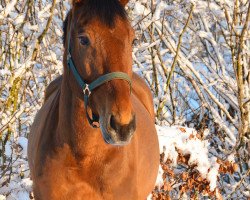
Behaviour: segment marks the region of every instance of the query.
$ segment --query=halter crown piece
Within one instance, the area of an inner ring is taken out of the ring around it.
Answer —
[[[90,96],[93,90],[105,83],[114,79],[120,79],[125,80],[129,83],[130,87],[130,92],[131,90],[131,80],[127,73],[119,72],[114,72],[102,75],[92,82],[90,83],[89,84],[84,81],[78,72],[75,66],[71,55],[70,40],[71,26],[70,29],[68,38],[68,42],[67,61],[67,65],[71,71],[72,71],[75,78],[82,89],[82,91],[84,95],[84,104],[87,118],[90,125],[95,128],[97,128],[99,127],[93,123],[99,121],[97,117],[92,114],[92,119],[89,115],[87,111],[88,103],[89,96]]]

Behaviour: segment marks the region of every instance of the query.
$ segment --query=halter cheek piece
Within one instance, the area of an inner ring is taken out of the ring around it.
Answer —
[[[67,62],[67,64],[69,68],[73,73],[73,74],[81,88],[84,95],[84,104],[87,118],[90,125],[95,128],[99,128],[93,123],[99,121],[97,117],[92,114],[92,119],[89,115],[87,111],[88,103],[89,96],[90,96],[93,90],[105,83],[114,79],[120,79],[125,80],[129,83],[130,87],[130,93],[131,91],[131,80],[127,73],[119,72],[114,72],[102,75],[92,82],[88,84],[82,79],[75,66],[73,62],[72,55],[71,57],[70,38],[71,29],[70,27],[68,42]]]

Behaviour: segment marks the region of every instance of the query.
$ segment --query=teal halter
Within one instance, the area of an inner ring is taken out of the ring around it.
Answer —
[[[94,124],[94,122],[98,122],[98,118],[92,114],[92,120],[90,117],[87,111],[88,104],[88,100],[90,95],[94,89],[105,83],[114,79],[120,79],[125,80],[129,83],[130,87],[130,92],[131,90],[131,80],[127,73],[119,72],[114,72],[102,75],[92,82],[88,84],[82,79],[75,66],[73,62],[73,61],[70,50],[70,34],[71,30],[70,28],[68,43],[67,62],[67,64],[69,68],[73,73],[73,74],[81,88],[84,95],[84,103],[86,114],[88,121],[92,127],[97,128],[98,128],[97,125]]]

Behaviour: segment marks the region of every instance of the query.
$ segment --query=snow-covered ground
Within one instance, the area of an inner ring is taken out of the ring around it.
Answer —
[[[182,127],[166,127],[156,126],[158,134],[160,146],[160,152],[165,154],[164,161],[169,160],[171,161],[173,166],[177,166],[179,153],[181,151],[183,155],[191,155],[187,164],[191,165],[195,164],[195,167],[201,175],[201,177],[209,181],[210,190],[213,191],[216,187],[216,183],[219,167],[215,157],[209,157],[208,150],[209,146],[207,141],[198,139],[197,133],[194,129]],[[4,177],[0,180],[0,200],[26,200],[30,199],[30,194],[32,191],[32,182],[29,178],[29,172],[27,160],[27,139],[24,137],[19,137],[16,143],[7,143],[6,148],[7,156],[10,157],[17,158],[11,162],[11,168],[6,172]],[[163,180],[163,176],[164,170],[159,165],[159,171],[156,183],[156,186],[159,188],[163,186],[165,181],[167,180]],[[150,195],[148,199],[152,199],[152,195]],[[17,154],[14,156],[11,154]],[[2,173],[0,170],[0,174]]]

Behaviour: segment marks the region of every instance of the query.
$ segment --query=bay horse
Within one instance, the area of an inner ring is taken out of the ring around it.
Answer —
[[[144,80],[132,71],[132,42],[134,38],[134,32],[128,20],[124,7],[128,0],[78,0],[73,2],[64,24],[64,72],[48,86],[45,92],[45,100],[43,106],[37,114],[31,128],[28,146],[28,158],[35,200],[78,200],[82,199],[91,200],[145,200],[154,187],[159,165],[159,145],[154,123],[154,113],[152,95]]]

